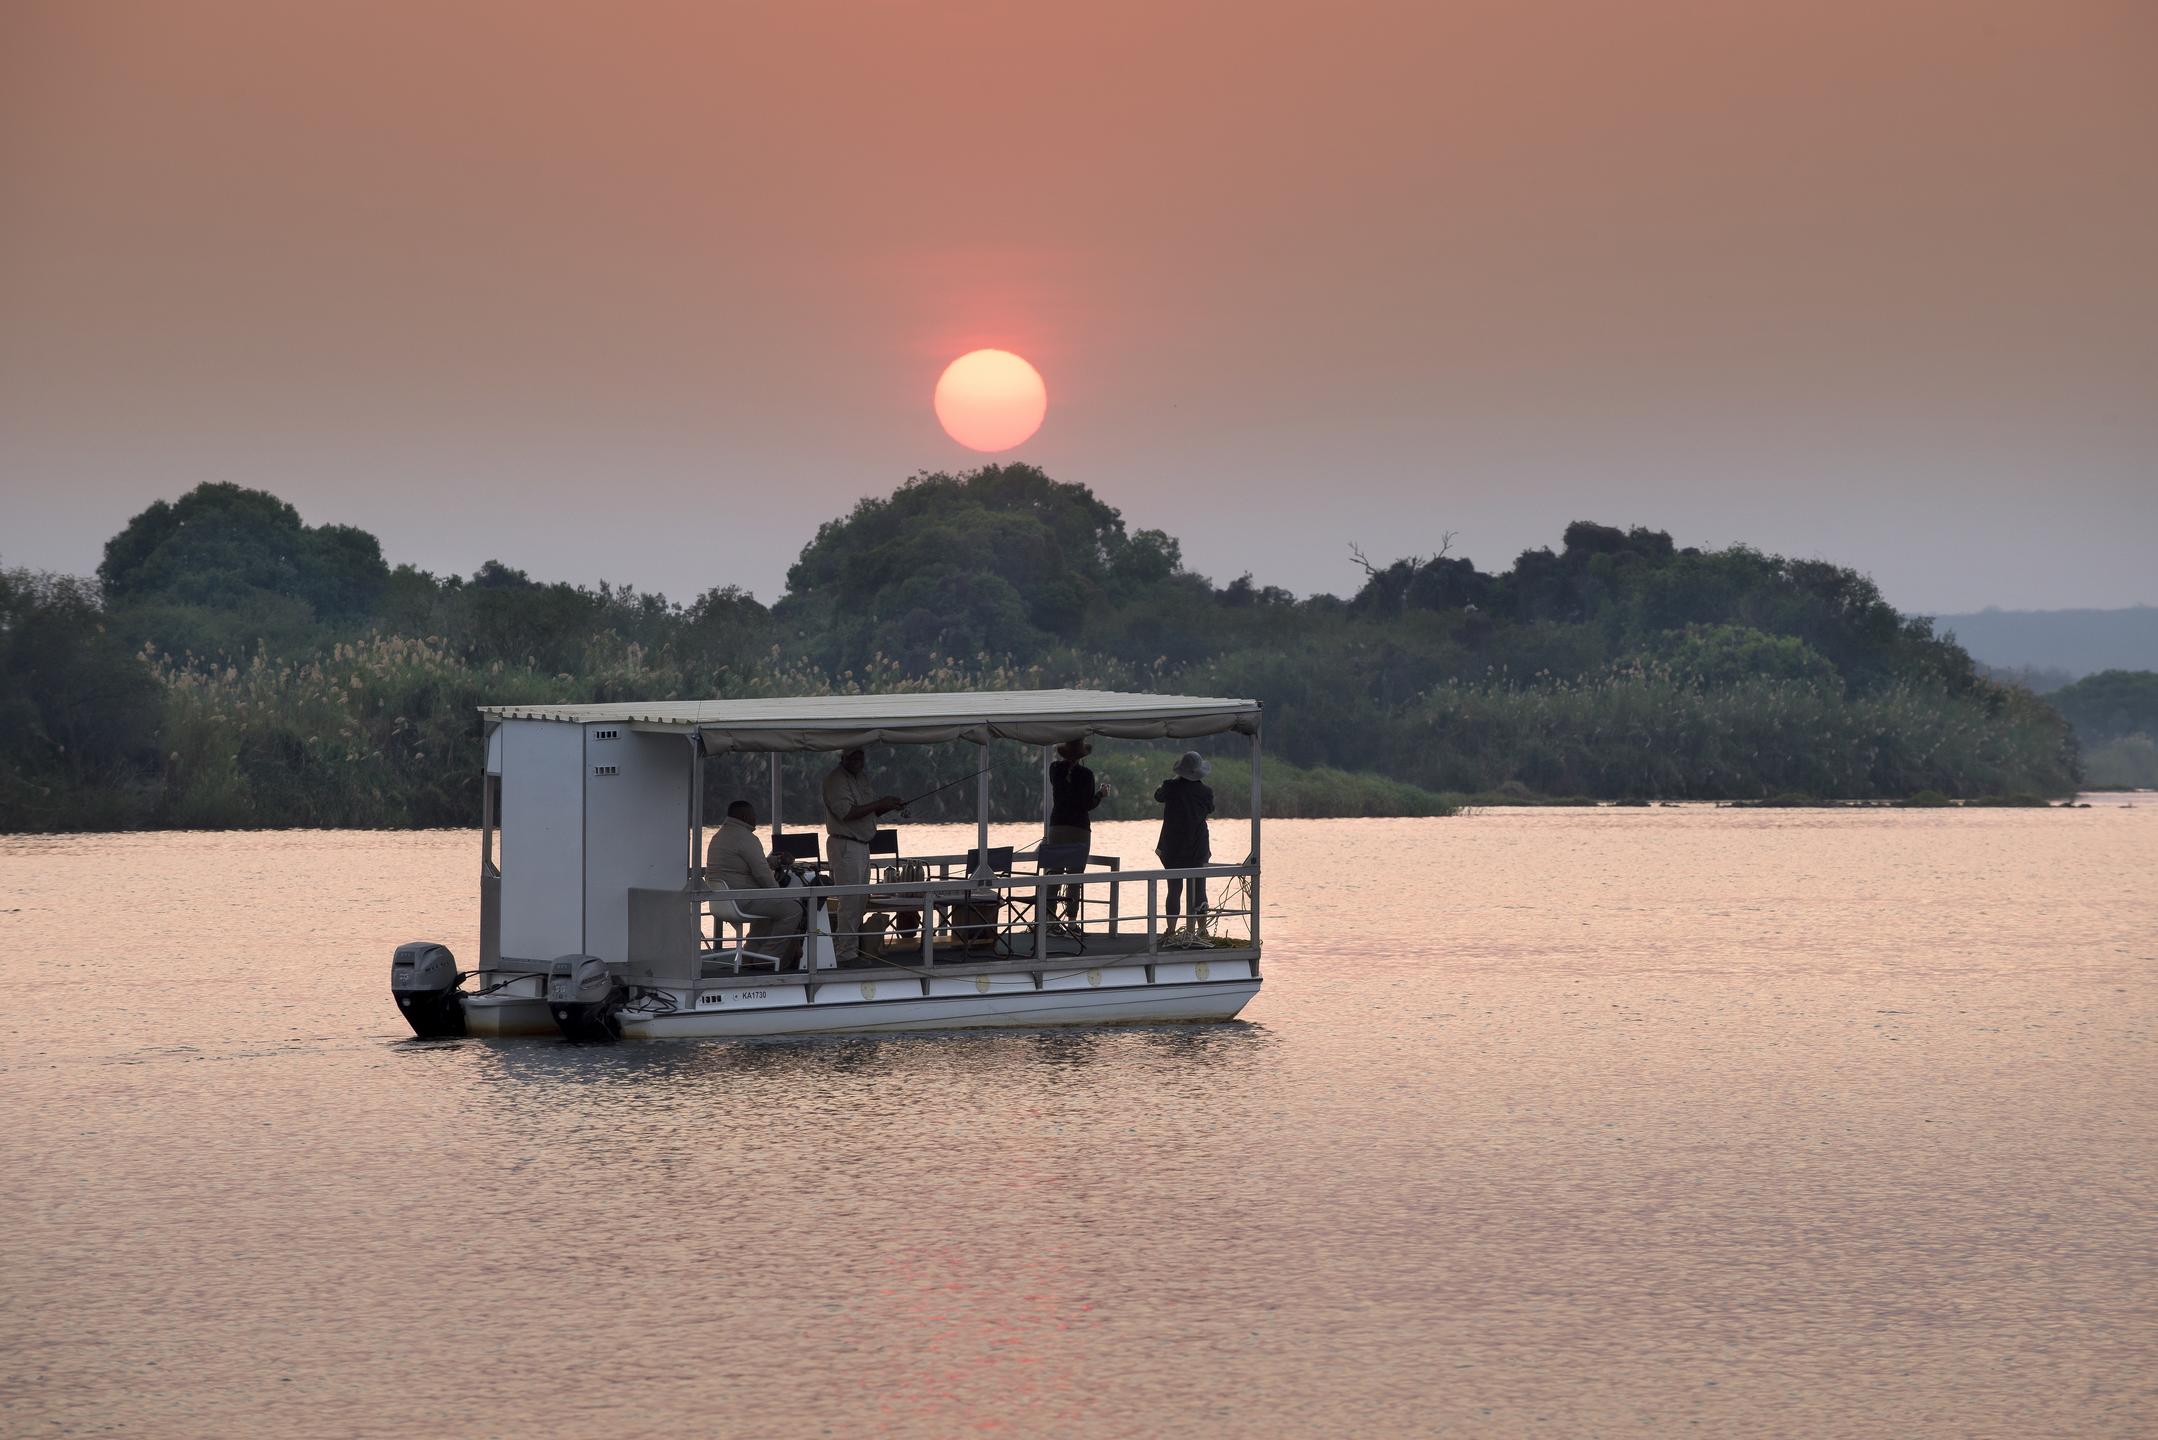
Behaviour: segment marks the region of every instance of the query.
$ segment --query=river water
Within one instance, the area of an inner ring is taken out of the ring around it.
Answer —
[[[1521,810],[1439,821],[1282,821],[1267,828],[1267,987],[1236,1025],[618,1046],[410,1041],[386,993],[390,949],[419,936],[477,955],[473,835],[280,832],[0,839],[0,952],[10,1001],[0,1022],[0,1434],[1466,1434],[2133,1435],[2158,1427],[2158,796],[2139,804],[2036,811]],[[1144,856],[1140,826],[1102,826],[1096,848]]]

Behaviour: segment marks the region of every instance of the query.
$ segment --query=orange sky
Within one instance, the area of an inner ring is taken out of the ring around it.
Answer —
[[[1346,541],[1379,555],[1435,548],[1442,530],[1488,567],[1578,518],[1666,526],[1691,543],[1749,542],[1861,564],[1912,609],[2158,602],[2158,4],[2121,2],[1174,5],[7,3],[0,26],[0,561],[85,571],[129,513],[204,479],[240,480],[380,534],[392,558],[463,571],[494,555],[549,578],[629,580],[680,594],[734,580],[768,597],[817,522],[916,470],[974,463],[935,423],[929,392],[946,360],[983,344],[1026,354],[1049,380],[1049,420],[1018,454],[1181,536],[1198,568],[1314,590],[1353,587]]]

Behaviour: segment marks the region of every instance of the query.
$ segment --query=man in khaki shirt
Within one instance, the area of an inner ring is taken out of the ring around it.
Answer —
[[[867,885],[869,874],[869,847],[875,833],[875,818],[902,806],[899,797],[878,794],[866,777],[866,755],[858,748],[843,753],[839,765],[826,775],[822,788],[832,880],[836,886]],[[833,940],[835,958],[842,965],[857,958],[865,896],[840,896]]]
[[[774,889],[780,886],[755,832],[757,820],[753,806],[744,799],[729,804],[726,819],[709,841],[705,877],[734,890]],[[805,922],[805,904],[797,900],[735,900],[739,909],[764,923],[755,928],[759,937],[784,937],[779,955],[783,964],[799,953]]]

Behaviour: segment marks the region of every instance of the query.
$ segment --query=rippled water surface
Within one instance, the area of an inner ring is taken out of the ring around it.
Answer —
[[[476,839],[462,834],[229,834],[0,839],[0,1075],[0,1433],[651,1434],[2149,1434],[2157,1423],[2158,804],[2028,812],[1517,811],[1446,821],[1281,822],[1268,828],[1266,990],[1232,1026],[572,1047],[550,1042],[412,1042],[385,993],[391,947],[424,936],[476,956]],[[1096,848],[1144,855],[1140,827],[1108,826]]]

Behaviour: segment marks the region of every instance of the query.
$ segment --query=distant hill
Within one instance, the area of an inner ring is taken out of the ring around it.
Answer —
[[[1990,608],[1975,614],[1937,616],[1936,631],[1951,632],[1972,657],[1990,667],[2012,670],[2067,671],[2070,679],[2105,670],[2158,670],[2158,606],[2145,605],[2121,609],[2078,609],[2047,611],[2010,611]]]

